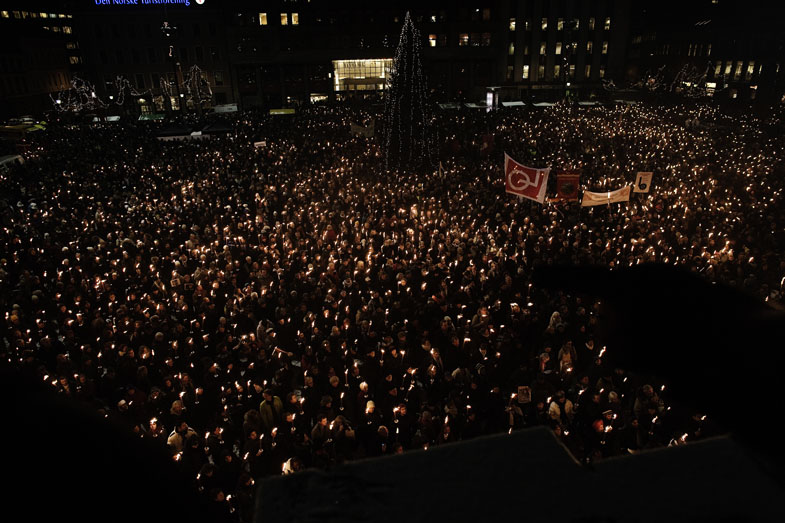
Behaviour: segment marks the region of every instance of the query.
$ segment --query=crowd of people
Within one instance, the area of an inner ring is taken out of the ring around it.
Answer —
[[[198,141],[160,141],[142,124],[52,125],[28,144],[25,165],[3,174],[0,286],[3,363],[34,376],[59,393],[171,451],[171,457],[210,502],[218,519],[251,522],[255,482],[261,477],[401,452],[539,425],[549,426],[579,460],[588,461],[697,440],[716,430],[702,413],[680,409],[660,377],[642,376],[606,365],[604,352],[626,348],[606,346],[601,329],[603,317],[598,297],[544,291],[531,283],[534,267],[557,263],[626,266],[647,262],[675,264],[742,289],[780,307],[785,273],[782,138],[779,116],[739,118],[731,129],[684,124],[719,119],[716,107],[630,105],[586,107],[560,104],[546,109],[438,114],[438,155],[443,167],[409,173],[386,173],[378,140],[350,135],[350,123],[366,121],[373,115],[344,107],[315,107],[287,117],[242,112],[229,135]],[[524,164],[580,173],[586,190],[613,190],[631,183],[637,171],[655,172],[650,192],[607,207],[582,208],[576,203],[549,201],[542,205],[505,195],[501,168],[503,151]]]

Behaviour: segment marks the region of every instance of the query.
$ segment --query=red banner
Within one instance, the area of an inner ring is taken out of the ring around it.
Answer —
[[[505,152],[505,192],[536,201],[540,204],[544,202],[545,195],[550,168],[538,169],[524,166],[511,158]]]
[[[578,199],[580,174],[571,173],[559,173],[557,176],[556,186],[557,184],[557,198],[566,201],[577,201]]]

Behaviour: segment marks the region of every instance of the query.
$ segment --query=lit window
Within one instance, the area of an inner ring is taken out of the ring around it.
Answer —
[[[512,80],[514,72],[514,66],[510,65],[507,66],[506,75],[506,80],[510,81],[511,80]]]
[[[30,14],[31,18],[37,18],[39,17],[39,13],[35,12],[31,12]]]
[[[603,41],[602,46],[602,54],[607,54],[608,52],[608,43],[607,41]]]
[[[21,14],[23,19],[24,19],[28,18],[29,14],[27,11],[22,11]]]
[[[574,21],[574,29],[577,31],[579,29],[580,25],[580,20],[576,18]]]
[[[267,13],[259,13],[259,25],[264,26],[266,26],[268,23],[267,17]]]
[[[590,79],[591,73],[591,65],[587,65],[585,66],[584,77],[586,79]]]
[[[522,79],[527,79],[529,78],[529,74],[530,66],[528,65],[523,65],[522,75]]]
[[[286,13],[281,13],[280,15],[281,25],[284,26],[288,25],[288,14]]]
[[[515,51],[515,44],[511,42],[508,47],[508,55],[513,56]]]
[[[710,43],[709,43],[707,48],[707,52],[706,55],[709,56],[711,55],[712,44]]]
[[[542,18],[541,25],[541,29],[544,30],[542,31],[547,30],[548,23],[548,19],[546,18]]]
[[[586,52],[589,54],[591,54],[593,49],[593,42],[588,40],[586,48]]]
[[[19,19],[21,18],[21,14],[20,11],[13,11],[13,14],[14,18]]]
[[[72,34],[72,28],[69,26],[63,26],[63,33],[70,34]]]
[[[555,53],[556,54],[558,55],[562,53],[562,42],[556,42]]]
[[[459,35],[459,41],[458,45],[461,46],[468,46],[469,44],[469,34],[467,33],[462,33],[460,34]]]
[[[2,18],[9,18],[10,16],[8,11],[0,11],[0,16],[2,16]]]
[[[546,53],[546,44],[545,42],[541,42],[540,47],[540,55],[545,55]]]
[[[57,33],[61,32],[61,30],[60,26],[54,26],[53,25],[52,30]]]
[[[385,79],[388,75],[392,64],[392,59],[367,59],[365,60],[337,60],[333,61],[334,72],[333,79],[335,91],[362,90],[376,90],[385,88]]]
[[[436,23],[437,19],[436,15],[432,15],[430,18],[431,23]]]
[[[716,77],[720,75],[722,67],[722,63],[721,61],[717,61],[715,66],[714,75]]]
[[[569,77],[573,79],[575,78],[576,68],[577,67],[573,64],[572,63],[569,67]]]
[[[48,14],[44,12],[41,12],[40,15],[41,18],[48,18]]]
[[[610,30],[611,22],[611,18],[606,16],[604,24],[604,29],[607,30],[605,31]]]
[[[588,28],[590,30],[594,30],[595,28],[595,19],[594,17],[590,17],[589,19]]]
[[[526,19],[525,22],[525,30],[527,31],[531,30],[531,21],[530,19]]]
[[[557,30],[561,31],[562,30],[564,29],[564,21],[562,18],[558,18],[557,21]]]
[[[605,74],[605,66],[603,65],[601,65],[599,71],[599,76],[600,78],[604,78]]]
[[[545,66],[543,65],[539,65],[538,68],[538,78],[539,80],[543,80],[545,76]]]
[[[746,73],[745,78],[745,80],[750,80],[753,74],[754,74],[755,62],[751,60],[748,64]]]
[[[49,18],[57,18],[56,14],[50,13],[49,16]]]
[[[292,13],[291,16],[292,21],[292,25],[299,25],[299,14],[297,13]]]
[[[561,66],[558,64],[557,63],[554,67],[554,79],[558,79],[560,76],[561,70]]]
[[[429,34],[429,36],[428,38],[430,47],[436,47],[437,45],[437,35],[435,34]]]
[[[729,61],[727,62],[726,62],[724,74],[728,76],[731,72],[732,68],[732,63],[733,62]]]
[[[736,65],[734,73],[734,80],[739,80],[741,76],[742,69],[743,63],[739,61],[735,63],[737,64]]]
[[[514,18],[510,18],[509,23],[509,30],[511,31],[515,31],[516,27],[516,19]]]

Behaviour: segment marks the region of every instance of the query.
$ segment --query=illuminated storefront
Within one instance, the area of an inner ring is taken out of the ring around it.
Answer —
[[[333,70],[334,90],[338,92],[347,91],[379,91],[386,88],[386,82],[393,60],[389,59],[363,59],[361,60],[333,60]]]

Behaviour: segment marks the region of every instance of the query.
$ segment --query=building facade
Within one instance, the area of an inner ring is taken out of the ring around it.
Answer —
[[[68,89],[73,75],[81,66],[78,44],[73,34],[73,15],[68,11],[51,9],[31,11],[20,8],[0,11],[0,118],[30,114],[40,114],[51,109],[60,91]]]
[[[172,112],[202,111],[218,104],[233,103],[235,98],[231,81],[232,74],[226,50],[226,13],[219,2],[174,1],[167,3],[132,3],[94,1],[83,4],[81,10],[76,10],[75,22],[81,41],[85,77],[93,86],[106,111],[145,115]]]
[[[507,100],[558,99],[568,94],[585,98],[602,90],[603,82],[624,78],[629,35],[631,0],[424,0],[418,3],[379,5],[353,0],[130,0],[71,0],[68,4],[68,57],[71,75],[81,78],[85,111],[144,115],[207,110],[217,105],[236,104],[243,109],[258,106],[272,108],[342,99],[382,99],[406,11],[410,12],[421,38],[423,65],[433,101],[496,102]],[[64,24],[58,24],[60,33],[65,34]]]
[[[601,89],[603,79],[620,78],[623,73],[628,37],[630,2],[626,0],[488,0],[424,1],[410,7],[413,19],[422,36],[424,66],[433,95],[438,100],[465,100],[484,101],[490,89],[502,99],[563,96],[567,88],[573,91]],[[300,102],[327,98],[372,97],[383,91],[384,77],[376,73],[393,59],[406,6],[370,7],[367,3],[294,0],[239,5],[229,32],[231,60],[236,65],[239,94],[245,105]]]
[[[782,67],[785,56],[785,35],[780,26],[785,10],[785,5],[779,2],[716,0],[698,0],[687,3],[667,0],[660,2],[642,2],[637,4],[631,34],[627,78],[651,88],[697,97],[704,96],[726,101],[761,102],[781,102],[785,93],[785,72]]]

